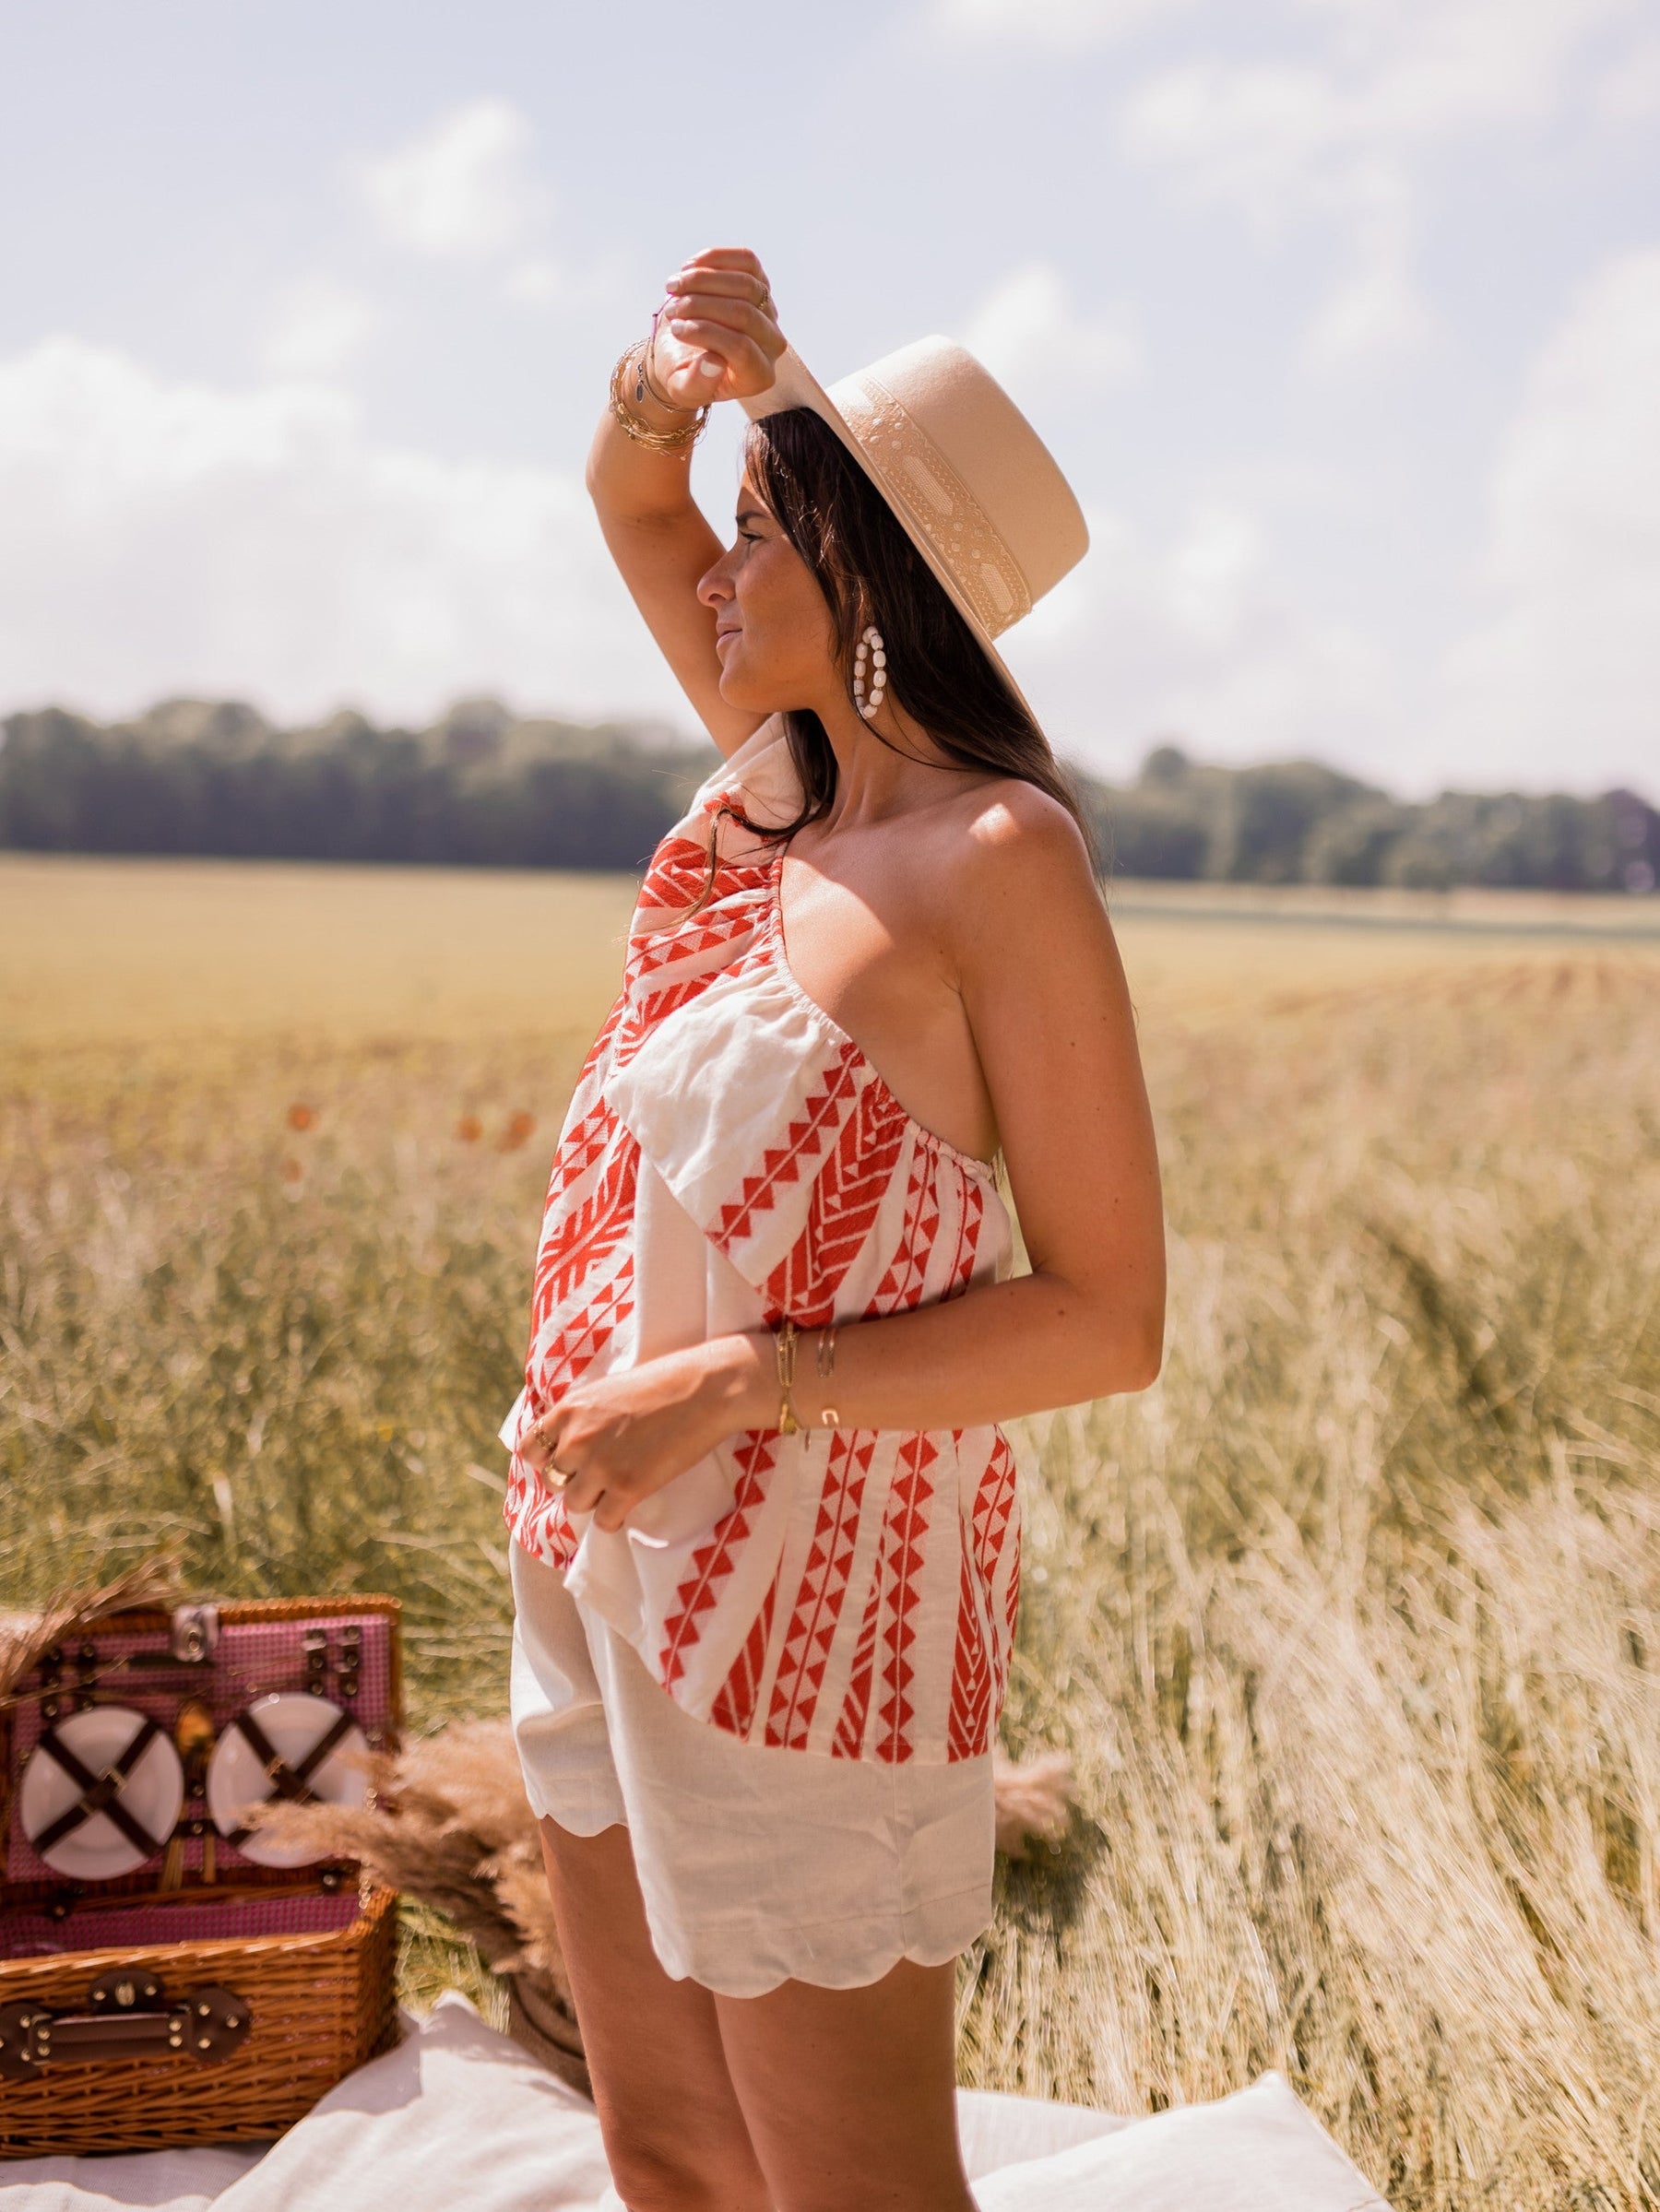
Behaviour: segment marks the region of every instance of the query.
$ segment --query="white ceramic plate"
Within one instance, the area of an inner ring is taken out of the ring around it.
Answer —
[[[218,1740],[208,1771],[206,1788],[208,1812],[221,1835],[229,1838],[273,1792],[263,1764],[239,1729],[229,1723]],[[306,1693],[278,1693],[254,1699],[247,1708],[278,1754],[291,1767],[296,1767],[335,1723],[342,1709],[334,1701]],[[320,1802],[352,1806],[363,1804],[368,1793],[368,1774],[350,1761],[369,1749],[362,1731],[354,1723],[308,1780],[308,1786]],[[282,1843],[257,1831],[233,1847],[245,1858],[258,1864],[283,1868],[311,1863],[315,1855],[302,1846]]]
[[[184,1805],[184,1779],[181,1760],[165,1731],[152,1739],[120,1792],[119,1803],[161,1847],[171,1836]],[[109,1879],[135,1871],[151,1856],[138,1850],[104,1813],[82,1822],[40,1856],[56,1871],[79,1879]],[[65,1746],[96,1776],[101,1776],[121,1757],[146,1719],[137,1709],[113,1704],[96,1704],[66,1716],[56,1730]],[[19,1811],[24,1832],[32,1839],[78,1801],[82,1792],[47,1751],[36,1746],[24,1768],[20,1782]]]

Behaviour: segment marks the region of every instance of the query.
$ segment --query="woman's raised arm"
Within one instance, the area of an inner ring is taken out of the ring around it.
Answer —
[[[721,750],[729,755],[752,735],[761,717],[729,706],[720,696],[714,609],[698,604],[695,586],[721,551],[720,541],[691,495],[691,447],[661,452],[631,437],[608,407],[591,447],[586,479],[607,545],[635,603],[700,720]],[[695,256],[678,273],[659,317],[650,366],[650,384],[668,405],[629,384],[627,409],[652,431],[684,431],[697,408],[718,400],[748,396],[771,386],[774,362],[784,349],[764,270],[748,249],[714,249]]]

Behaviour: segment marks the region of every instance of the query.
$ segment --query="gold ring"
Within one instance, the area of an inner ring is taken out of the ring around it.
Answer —
[[[550,1462],[543,1470],[543,1476],[555,1490],[563,1493],[574,1477],[574,1471],[568,1471],[557,1468]]]

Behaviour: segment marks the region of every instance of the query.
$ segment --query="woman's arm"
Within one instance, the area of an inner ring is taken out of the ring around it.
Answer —
[[[833,1375],[818,1376],[812,1332],[804,1336],[792,1397],[804,1426],[830,1406],[844,1429],[970,1427],[1149,1385],[1161,1365],[1165,1293],[1163,1219],[1156,1150],[1123,970],[1082,841],[1063,810],[1023,787],[979,822],[971,856],[954,884],[960,983],[993,1106],[1033,1272],[927,1307],[838,1327]],[[762,1331],[712,1342],[573,1390],[547,1416],[520,1456],[570,1473],[568,1503],[615,1528],[632,1508],[733,1431],[776,1426],[779,1407],[774,1339]]]
[[[720,664],[715,649],[715,610],[698,604],[696,584],[721,552],[720,541],[691,495],[691,449],[663,454],[629,437],[607,408],[588,455],[587,481],[608,548],[637,607],[706,729],[729,755],[759,727],[759,716],[729,707],[719,693]],[[768,388],[784,341],[774,315],[755,304],[767,281],[755,256],[744,249],[716,249],[694,258],[679,274],[659,323],[651,380],[675,406],[663,408],[648,394],[628,404],[652,429],[685,429],[693,409],[718,399],[747,396]]]
[[[958,979],[993,1109],[1032,1272],[933,1306],[837,1329],[833,1377],[819,1378],[811,1343],[804,1343],[793,1398],[804,1424],[832,1405],[847,1427],[938,1428],[975,1425],[1147,1387],[1160,1371],[1165,1309],[1165,1248],[1159,1169],[1127,987],[1117,948],[1080,834],[1061,807],[1021,785],[978,824],[969,859],[954,881]],[[777,1418],[771,1339],[758,1339],[747,1361],[734,1351],[746,1416]]]

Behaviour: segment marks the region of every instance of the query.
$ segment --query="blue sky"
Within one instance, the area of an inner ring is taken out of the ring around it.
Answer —
[[[492,690],[523,707],[687,716],[606,565],[579,479],[609,369],[684,253],[708,242],[753,243],[767,263],[789,336],[826,378],[931,329],[974,344],[1049,441],[1090,514],[1093,552],[1006,647],[1061,751],[1119,774],[1164,737],[1215,760],[1319,755],[1408,792],[1461,785],[1660,787],[1660,0],[931,0],[878,8],[380,5],[378,0],[7,0],[0,42],[0,707],[60,700],[114,714],[176,692],[242,695],[285,717],[355,704],[378,716],[425,716],[459,693]],[[736,442],[728,424],[700,452],[697,488],[717,522],[729,512]]]

